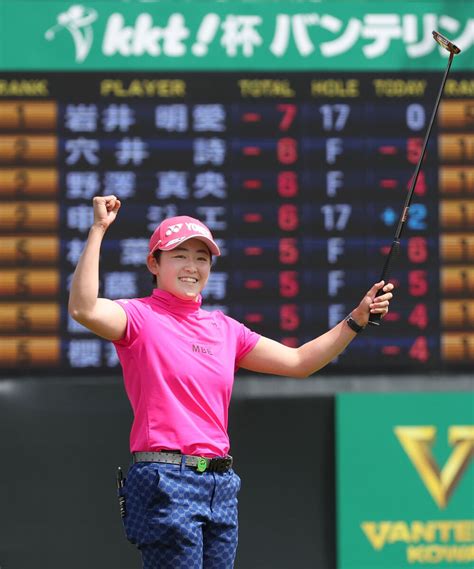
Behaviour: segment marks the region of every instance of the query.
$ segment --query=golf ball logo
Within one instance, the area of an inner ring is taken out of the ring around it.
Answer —
[[[92,8],[88,8],[80,4],[74,4],[66,11],[60,13],[57,17],[57,23],[46,31],[45,37],[48,41],[52,41],[61,30],[66,29],[72,36],[75,46],[75,59],[77,63],[82,63],[87,57],[93,44],[93,32],[92,25],[98,17],[97,11]]]

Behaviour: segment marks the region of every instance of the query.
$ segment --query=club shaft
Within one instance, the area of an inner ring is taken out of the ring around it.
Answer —
[[[386,282],[389,280],[392,265],[399,253],[400,243],[400,238],[408,218],[409,209],[413,196],[419,174],[426,150],[428,142],[442,96],[444,88],[450,69],[454,55],[451,51],[449,59],[442,81],[434,108],[426,134],[418,162],[413,176],[411,182],[403,209],[394,238],[391,248],[386,258],[380,279]],[[381,314],[371,314],[369,318],[369,324],[373,326],[379,326],[381,322]],[[376,296],[383,294],[383,290],[381,288]]]
[[[453,53],[450,53],[448,62],[438,94],[434,109],[430,119],[430,123],[426,132],[425,137],[419,159],[413,176],[411,182],[403,209],[394,238],[397,242],[401,236],[408,217],[409,208],[413,197],[419,175],[429,139],[443,93],[445,84],[450,70],[454,55]]]

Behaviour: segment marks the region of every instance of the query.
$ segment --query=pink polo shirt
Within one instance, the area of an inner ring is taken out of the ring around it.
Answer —
[[[123,339],[114,343],[122,366],[125,386],[134,414],[130,443],[132,452],[177,449],[187,454],[209,457],[226,455],[229,451],[228,424],[228,412],[235,372],[241,359],[253,349],[260,336],[235,320],[218,311],[209,312],[201,309],[201,302],[182,300],[165,291],[156,288],[150,297],[117,301],[127,313],[127,327]]]

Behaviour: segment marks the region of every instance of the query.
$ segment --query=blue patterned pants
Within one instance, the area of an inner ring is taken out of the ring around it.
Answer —
[[[232,569],[237,546],[237,495],[240,488],[240,478],[232,469],[224,473],[205,472],[201,473],[183,465],[171,465],[159,463],[138,463],[131,466],[124,485],[120,492],[125,498],[124,528],[128,539],[141,550],[144,569]]]

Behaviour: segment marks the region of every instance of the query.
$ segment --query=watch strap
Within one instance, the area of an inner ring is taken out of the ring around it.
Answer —
[[[346,318],[346,322],[349,327],[352,330],[357,333],[359,333],[364,330],[365,327],[360,325],[353,319],[352,314],[348,314],[350,315]]]

